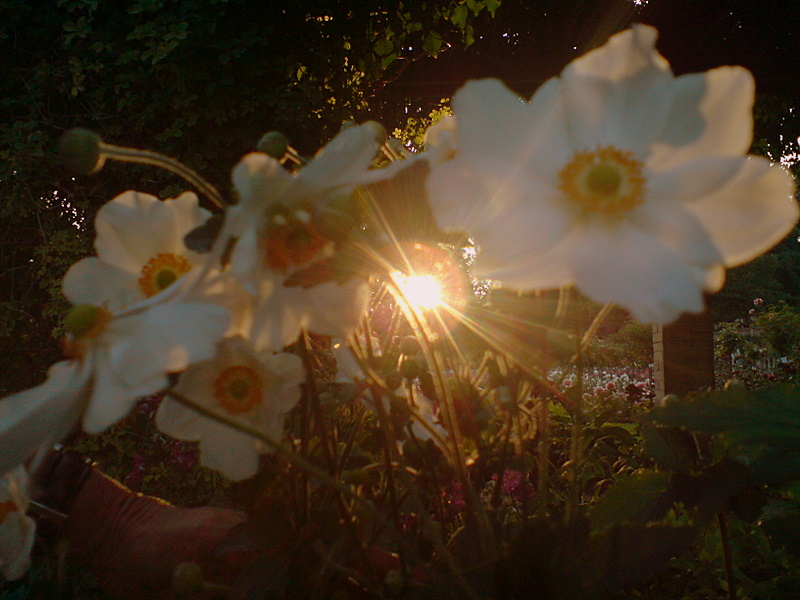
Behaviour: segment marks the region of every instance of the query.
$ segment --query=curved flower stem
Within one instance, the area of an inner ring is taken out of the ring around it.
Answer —
[[[223,209],[227,204],[217,189],[193,170],[175,159],[152,151],[128,148],[100,142],[100,151],[107,158],[125,162],[145,164],[161,167],[178,175],[194,186],[214,203],[218,208]]]

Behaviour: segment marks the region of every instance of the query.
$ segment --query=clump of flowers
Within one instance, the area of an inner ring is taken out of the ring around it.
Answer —
[[[747,70],[732,66],[676,78],[655,48],[656,30],[638,25],[579,58],[524,102],[495,79],[469,82],[453,98],[453,116],[428,131],[429,151],[413,154],[388,141],[376,123],[347,126],[311,159],[302,158],[280,135],[270,134],[233,169],[231,201],[187,168],[180,171],[220,212],[212,217],[192,192],[165,201],[131,190],[111,200],[96,214],[96,256],[80,260],[64,277],[63,292],[73,305],[65,319],[64,360],[52,366],[44,383],[0,401],[0,472],[12,470],[80,425],[89,433],[103,432],[132,412],[141,396],[164,398],[139,403],[139,412],[172,437],[176,465],[193,469],[196,447],[201,465],[258,488],[253,505],[271,507],[282,517],[264,531],[243,532],[280,576],[252,596],[326,597],[345,580],[371,597],[395,596],[429,579],[475,598],[469,574],[498,568],[489,586],[528,569],[507,561],[531,555],[524,544],[559,539],[548,515],[570,526],[568,551],[592,550],[586,525],[572,527],[625,461],[586,467],[581,455],[596,443],[606,449],[636,445],[626,427],[607,427],[586,444],[581,429],[588,415],[611,412],[624,422],[649,405],[653,396],[648,373],[584,369],[582,354],[611,303],[621,305],[641,321],[663,323],[703,309],[703,294],[720,288],[726,269],[766,251],[791,230],[799,216],[791,177],[765,159],[746,155],[752,139],[753,78]],[[564,328],[566,291],[552,308],[546,301],[567,285],[606,305],[581,337]],[[108,159],[138,157],[78,131],[91,160],[70,160],[92,172]],[[397,567],[379,579],[367,557],[388,554],[398,552]],[[146,458],[138,452],[126,477],[131,487],[144,486]],[[483,297],[470,293],[472,275],[491,279],[494,290]],[[501,543],[498,538],[522,524],[542,533]],[[592,525],[596,541],[606,533],[602,512]],[[0,565],[16,577],[25,565],[10,559]],[[174,163],[147,152],[146,161],[174,169]],[[30,547],[17,520],[17,548]]]

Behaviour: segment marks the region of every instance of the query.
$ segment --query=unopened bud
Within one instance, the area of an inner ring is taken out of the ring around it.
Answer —
[[[58,142],[59,162],[75,174],[86,175],[98,172],[102,167],[105,161],[105,157],[102,151],[102,138],[96,133],[84,128],[76,128],[65,133]]]
[[[387,596],[391,598],[399,597],[405,587],[405,579],[403,575],[400,571],[395,569],[396,570],[390,570],[386,575],[384,579],[384,588]]]
[[[257,145],[257,150],[279,160],[284,157],[288,149],[289,145],[288,139],[281,133],[276,131],[271,131],[264,135],[259,141]]]

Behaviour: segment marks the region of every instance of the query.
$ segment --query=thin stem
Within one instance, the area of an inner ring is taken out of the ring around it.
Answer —
[[[118,146],[100,142],[100,150],[105,157],[119,161],[152,165],[166,169],[180,176],[193,185],[219,208],[224,209],[226,202],[216,188],[187,166],[172,158],[152,151],[135,149]]]
[[[731,544],[729,530],[726,515],[721,511],[717,514],[717,518],[720,531],[723,551],[727,583],[728,583],[728,594],[729,600],[737,600],[737,590],[734,572],[734,568]]]

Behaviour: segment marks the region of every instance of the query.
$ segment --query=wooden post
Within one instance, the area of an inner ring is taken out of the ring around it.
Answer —
[[[654,374],[656,398],[661,400],[665,395],[674,394],[680,396],[704,387],[714,387],[714,377],[713,322],[709,310],[699,314],[684,314],[675,322],[669,325],[653,325],[654,360]]]

